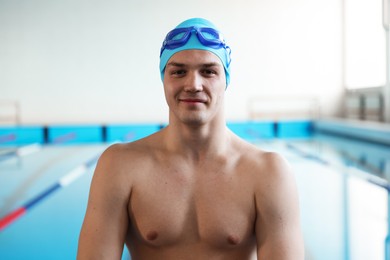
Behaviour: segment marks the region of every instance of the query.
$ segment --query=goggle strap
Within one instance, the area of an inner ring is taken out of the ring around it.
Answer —
[[[226,52],[228,64],[229,67],[231,61],[230,56],[231,52],[230,47],[226,45],[225,41],[221,34],[216,30],[212,28],[203,27],[197,28],[199,27],[191,26],[193,27],[179,28],[174,29],[168,33],[164,41],[160,51],[160,58],[165,48],[170,50],[178,48],[185,45],[189,40],[193,31],[196,35],[200,43],[205,46],[216,49],[224,48]],[[203,33],[207,33],[214,36],[216,39],[210,39],[204,36]],[[172,39],[183,32],[184,35],[178,39]]]

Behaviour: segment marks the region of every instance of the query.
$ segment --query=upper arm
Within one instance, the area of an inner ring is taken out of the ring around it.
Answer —
[[[120,151],[114,147],[110,147],[101,156],[98,163],[92,180],[86,213],[80,235],[77,259],[120,259],[122,254],[129,221],[127,207],[129,198],[130,190],[129,182],[122,173],[120,160],[117,159]]]
[[[304,258],[304,249],[300,223],[300,214],[297,190],[294,177],[287,164],[281,157],[273,153],[269,153],[265,155],[264,162],[266,166],[262,169],[265,173],[264,177],[260,180],[262,183],[258,185],[256,192],[256,206],[257,212],[256,227],[257,249],[258,259],[295,260]]]

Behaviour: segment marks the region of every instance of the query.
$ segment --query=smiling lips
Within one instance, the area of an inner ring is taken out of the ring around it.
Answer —
[[[182,102],[191,104],[202,103],[206,103],[206,100],[205,99],[195,98],[179,98],[179,101]]]

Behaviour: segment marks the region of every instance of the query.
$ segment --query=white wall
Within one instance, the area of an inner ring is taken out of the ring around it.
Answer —
[[[335,113],[342,92],[341,35],[341,2],[337,0],[255,0],[239,1],[205,0],[191,1],[167,0],[163,1],[149,0],[138,1],[132,0],[97,1],[93,0],[22,0],[16,1],[0,0],[0,100],[16,100],[21,103],[22,123],[29,124],[135,122],[155,121],[166,122],[168,112],[158,71],[159,52],[162,41],[166,33],[184,19],[197,16],[210,19],[223,31],[232,49],[232,81],[227,91],[226,115],[229,120],[248,118],[247,100],[254,97],[283,96],[316,96],[320,98],[326,115]]]

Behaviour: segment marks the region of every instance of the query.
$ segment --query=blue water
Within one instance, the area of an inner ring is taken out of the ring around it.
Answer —
[[[302,225],[305,241],[306,259],[341,260],[347,259],[360,260],[383,260],[385,240],[387,233],[387,191],[383,188],[365,181],[366,171],[373,170],[372,174],[382,179],[387,178],[390,155],[390,147],[325,136],[318,136],[314,139],[300,140],[274,140],[256,143],[262,148],[279,152],[289,161],[296,178],[300,200]],[[86,173],[70,185],[54,193],[33,208],[26,214],[0,232],[0,260],[28,259],[75,259],[80,228],[84,217],[93,169],[89,169]],[[19,207],[56,182],[74,168],[98,154],[104,149],[106,145],[88,145],[84,146],[49,146],[38,152],[24,157],[20,160],[12,159],[0,162],[0,217]],[[296,148],[330,162],[327,166],[310,157],[305,157],[291,149],[291,145]],[[124,255],[124,259],[129,257]]]

